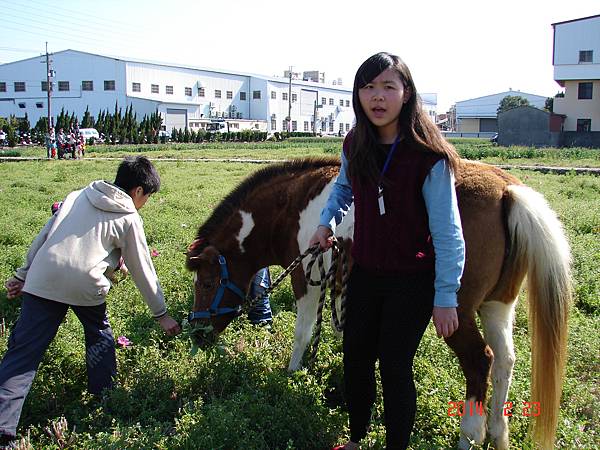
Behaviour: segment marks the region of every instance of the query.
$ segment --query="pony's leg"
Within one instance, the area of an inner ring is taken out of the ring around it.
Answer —
[[[302,358],[306,349],[310,342],[312,334],[313,326],[316,321],[318,302],[319,291],[315,288],[309,287],[305,295],[304,295],[297,300],[297,311],[294,344],[292,355],[289,365],[288,370],[293,371],[300,369]]]
[[[515,359],[513,340],[512,335],[515,301],[507,304],[499,301],[486,301],[480,307],[481,320],[486,341],[490,346],[494,354],[494,361],[492,367],[492,379],[493,391],[489,413],[488,425],[490,437],[493,439],[496,449],[500,450],[509,449],[508,428],[508,421],[504,414],[504,403],[506,402],[511,381]]]
[[[461,450],[473,448],[471,442],[481,446],[485,438],[486,428],[486,419],[485,408],[468,407],[468,405],[485,405],[487,392],[487,385],[490,369],[493,359],[493,353],[484,341],[477,327],[473,313],[466,314],[459,311],[459,327],[451,337],[445,340],[457,356],[466,379],[466,392],[465,413],[461,420],[460,430],[460,438],[458,446]]]

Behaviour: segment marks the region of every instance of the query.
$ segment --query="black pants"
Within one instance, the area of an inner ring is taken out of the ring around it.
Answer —
[[[0,364],[0,433],[16,437],[16,430],[24,402],[43,356],[54,337],[69,308],[71,308],[83,325],[86,349],[86,362],[89,393],[99,394],[105,389],[112,387],[116,371],[115,344],[112,330],[108,322],[105,303],[95,306],[74,306],[45,299],[23,292],[21,312],[8,341],[8,348]]]
[[[416,407],[416,392],[413,379],[412,365],[415,353],[432,314],[434,290],[433,285],[433,274],[429,273],[397,277],[377,276],[366,272],[355,265],[349,280],[344,335],[344,377],[347,403],[350,420],[351,441],[358,442],[366,436],[376,395],[375,374],[375,363],[378,358],[383,391],[387,449],[403,449],[407,447],[414,422]]]

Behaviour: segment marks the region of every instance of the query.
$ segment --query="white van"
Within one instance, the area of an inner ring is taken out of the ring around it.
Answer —
[[[93,138],[96,142],[100,137],[98,131],[94,128],[80,128],[79,131],[80,133],[84,138],[87,143],[88,139]]]

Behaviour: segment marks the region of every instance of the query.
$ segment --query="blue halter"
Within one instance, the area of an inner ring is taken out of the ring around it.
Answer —
[[[230,281],[225,257],[219,254],[218,259],[220,267],[220,279],[219,286],[211,305],[208,309],[202,311],[190,312],[188,318],[189,321],[200,319],[204,319],[232,313],[239,314],[242,308],[241,304],[236,307],[219,307],[221,301],[224,295],[226,288],[230,290],[244,301],[246,297],[242,290],[234,283]]]

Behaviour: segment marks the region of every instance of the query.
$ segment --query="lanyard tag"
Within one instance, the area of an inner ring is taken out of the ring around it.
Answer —
[[[378,189],[378,202],[380,216],[385,214],[385,207],[383,194],[383,190],[381,186],[379,186]]]

